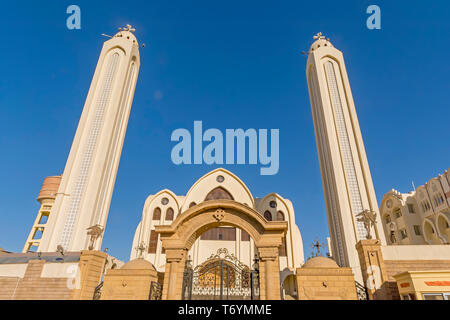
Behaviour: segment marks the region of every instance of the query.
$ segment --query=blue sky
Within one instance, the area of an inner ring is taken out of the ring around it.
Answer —
[[[167,187],[181,196],[201,176],[216,167],[205,165],[174,165],[170,159],[172,131],[178,128],[193,130],[193,120],[202,120],[204,128],[217,128],[224,132],[228,128],[280,128],[280,170],[276,176],[260,176],[259,165],[224,165],[245,182],[257,198],[274,191],[292,200],[305,246],[305,256],[310,256],[310,245],[316,236],[325,241],[328,230],[305,73],[306,57],[299,53],[309,48],[313,35],[321,30],[344,55],[378,200],[393,187],[403,192],[411,191],[412,180],[418,186],[450,167],[448,92],[450,88],[450,65],[445,59],[450,51],[450,2],[443,1],[321,1],[320,5],[312,1],[157,1],[111,1],[7,1],[0,12],[2,24],[0,95],[0,219],[0,246],[13,252],[21,250],[40,206],[36,200],[44,176],[62,174],[104,38],[101,33],[114,34],[117,28],[129,23],[136,27],[137,40],[147,45],[141,51],[141,67],[103,244],[113,256],[128,260],[135,228],[141,217],[144,201],[148,195]],[[66,7],[75,3],[81,7],[81,30],[67,30],[66,25]],[[381,7],[381,30],[367,30],[365,10],[372,3]]]

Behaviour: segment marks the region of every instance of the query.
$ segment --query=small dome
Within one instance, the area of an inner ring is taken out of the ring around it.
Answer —
[[[156,270],[152,263],[142,258],[138,258],[128,262],[121,267],[121,269],[126,269],[130,270],[131,269],[135,270],[137,269],[144,270],[142,269],[146,270],[150,269],[151,270]]]
[[[310,258],[303,266],[303,268],[339,268],[339,267],[335,261],[329,258],[321,256],[317,256],[319,257]]]

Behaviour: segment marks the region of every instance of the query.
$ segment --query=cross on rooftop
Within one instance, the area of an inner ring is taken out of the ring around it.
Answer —
[[[137,248],[136,248],[139,253],[138,255],[140,259],[142,257],[144,250],[145,252],[146,247],[144,243],[145,242],[141,242]]]
[[[135,32],[135,28],[134,28],[129,24],[127,24],[126,27],[123,28],[119,28],[119,31],[126,31]]]
[[[322,247],[326,246],[317,239],[315,240],[314,240],[311,246],[313,248],[313,257],[319,256],[321,255],[320,248],[324,248]],[[316,252],[314,252],[315,249]]]

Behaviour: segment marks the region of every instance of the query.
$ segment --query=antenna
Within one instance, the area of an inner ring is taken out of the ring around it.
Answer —
[[[415,186],[414,181],[412,181],[412,185],[414,192],[416,190]]]
[[[110,37],[108,38],[112,38],[114,37],[103,33],[102,32],[101,36]]]

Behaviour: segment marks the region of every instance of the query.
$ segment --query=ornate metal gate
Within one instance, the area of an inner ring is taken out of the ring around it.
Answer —
[[[254,300],[259,299],[259,276],[257,260],[255,258],[254,270],[250,270],[249,267],[240,262],[233,254],[228,253],[228,250],[223,248],[218,250],[216,254],[211,255],[203,264],[199,265],[193,269],[189,260],[187,262],[184,274],[182,292],[182,299],[187,300],[211,300],[215,299],[222,300],[228,299],[237,300]]]
[[[153,281],[152,280],[150,287],[149,301],[150,300],[161,300],[162,296],[162,286],[160,283]]]

